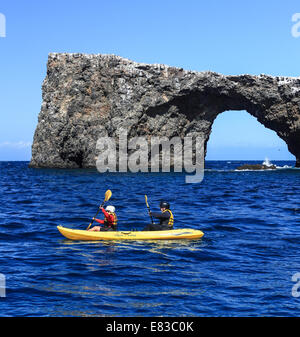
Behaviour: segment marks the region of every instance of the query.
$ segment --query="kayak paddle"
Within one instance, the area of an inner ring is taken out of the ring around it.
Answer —
[[[103,203],[100,205],[96,214],[89,225],[86,230],[88,230],[92,224],[94,220],[98,214],[101,208],[104,206],[105,202],[106,202],[110,199],[112,194],[111,190],[107,190],[105,193],[105,197]]]
[[[151,215],[150,209],[147,199],[148,201],[147,195],[145,195],[145,199],[146,205],[147,206],[149,215],[151,219],[152,225],[154,223],[153,220],[152,216]]]

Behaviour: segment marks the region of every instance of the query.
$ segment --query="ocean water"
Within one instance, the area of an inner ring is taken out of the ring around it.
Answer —
[[[279,168],[273,171],[248,171],[238,172],[234,169],[245,162],[208,161],[206,165],[204,180],[199,184],[185,184],[185,173],[100,174],[95,170],[74,170],[30,169],[27,162],[0,162],[0,295],[0,316],[300,316],[300,299],[295,274],[300,272],[300,206],[299,201],[300,169],[292,168],[295,162],[274,162]],[[55,226],[60,225],[72,228],[85,229],[96,212],[107,189],[111,189],[113,194],[110,203],[116,206],[120,230],[141,229],[149,222],[144,196],[148,194],[148,201],[152,210],[157,210],[160,199],[168,199],[175,218],[175,228],[189,227],[202,230],[206,235],[201,239],[188,241],[153,241],[73,242],[62,237]]]

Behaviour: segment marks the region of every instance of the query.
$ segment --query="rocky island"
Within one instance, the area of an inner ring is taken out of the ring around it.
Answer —
[[[275,170],[277,168],[276,165],[269,165],[269,166],[262,164],[245,164],[236,168],[236,170],[241,170],[239,171],[246,170]]]
[[[102,136],[116,137],[118,129],[123,128],[128,131],[128,137],[150,135],[172,137],[176,136],[183,137],[187,135],[201,135],[207,144],[215,118],[225,110],[245,110],[266,127],[275,131],[279,137],[285,141],[289,150],[296,158],[296,166],[300,167],[300,78],[264,76],[240,75],[227,76],[210,71],[202,72],[189,71],[165,65],[137,63],[114,55],[91,55],[83,54],[51,53],[48,58],[47,74],[42,86],[42,104],[32,146],[31,167],[68,168],[95,167],[97,156],[96,143],[98,138]]]

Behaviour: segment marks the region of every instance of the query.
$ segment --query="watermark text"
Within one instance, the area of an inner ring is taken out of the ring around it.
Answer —
[[[6,297],[6,280],[5,275],[0,273],[0,297]]]
[[[6,18],[4,14],[0,13],[0,38],[5,38],[6,36]]]
[[[127,130],[118,130],[119,138],[109,137],[100,137],[97,142],[96,149],[99,154],[96,163],[96,167],[100,173],[109,172],[167,172],[171,172],[171,168],[175,172],[185,172],[190,174],[195,173],[194,175],[186,175],[185,179],[187,183],[198,183],[202,181],[204,176],[204,139],[199,136],[187,136],[182,138],[178,137],[174,137],[170,139],[166,137],[146,136],[133,137],[128,139]]]
[[[296,23],[292,26],[291,33],[294,38],[299,38],[300,36],[300,13],[297,13],[293,14],[292,18],[292,22],[294,22]]]
[[[293,275],[291,281],[296,283],[293,285],[291,293],[293,297],[300,297],[300,289],[299,291],[300,285],[300,273],[298,272],[294,274]]]

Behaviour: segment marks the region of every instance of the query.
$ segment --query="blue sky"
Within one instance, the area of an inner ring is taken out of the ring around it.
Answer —
[[[97,0],[73,1],[65,0],[25,1],[3,0],[0,4],[0,12],[6,16],[6,38],[0,38],[0,160],[30,160],[30,149],[41,103],[41,85],[46,73],[47,56],[49,52],[74,52],[116,54],[138,62],[161,63],[199,71],[210,70],[226,74],[258,74],[263,73],[273,75],[300,76],[299,58],[300,52],[300,39],[291,35],[293,13],[300,13],[300,2],[292,0],[259,1],[213,0],[208,1],[196,0],[139,0]],[[213,124],[213,131],[208,146],[207,159],[263,159],[268,156],[272,159],[295,159],[288,152],[286,146],[274,132],[266,129],[251,116],[245,112],[236,111],[222,113]]]

